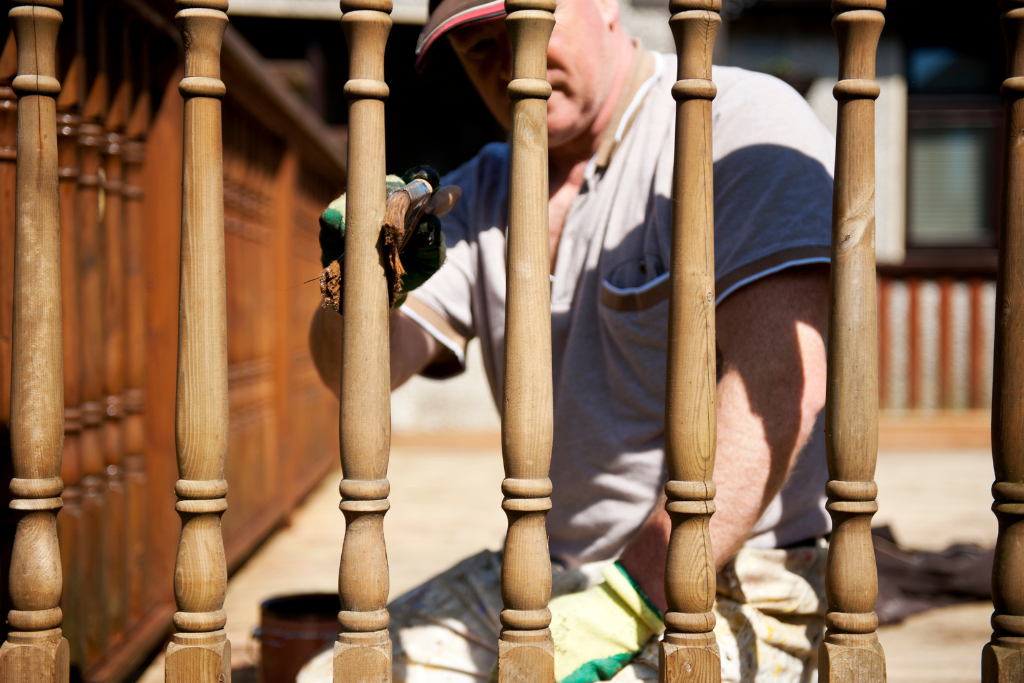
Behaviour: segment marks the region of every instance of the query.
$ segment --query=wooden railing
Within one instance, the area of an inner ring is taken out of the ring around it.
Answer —
[[[225,681],[231,674],[222,607],[227,574],[327,468],[337,452],[335,408],[309,367],[304,327],[319,298],[300,284],[318,271],[315,214],[345,182],[345,165],[318,123],[264,77],[256,57],[226,25],[226,0],[177,0],[180,43],[162,1],[79,2],[65,8],[59,63],[55,60],[61,0],[38,0],[11,11],[20,49],[8,39],[0,60],[0,254],[1,421],[9,422],[10,512],[9,632],[0,653],[0,682],[66,680],[69,663],[88,680],[120,680],[175,623],[166,663],[168,681]],[[874,55],[884,22],[885,0],[832,0],[840,58],[826,415],[829,511],[834,525],[826,571],[827,629],[819,654],[823,681],[884,681],[886,663],[875,632],[877,585],[871,541],[879,390],[874,231]],[[669,608],[661,654],[662,679],[716,681],[721,676],[712,613],[714,579],[707,522],[714,509],[714,378],[711,150],[711,41],[722,4],[717,0],[671,0],[678,55],[670,349],[667,403],[668,512],[673,520],[666,584]],[[551,91],[542,64],[555,4],[549,0],[506,0],[514,57],[508,311],[503,439],[508,478],[503,483],[510,530],[506,543],[499,681],[553,681],[544,515],[549,507],[550,377],[543,343],[548,316],[544,104]],[[346,87],[353,126],[344,305],[342,508],[349,524],[340,568],[341,630],[335,650],[335,681],[390,679],[386,564],[381,521],[387,509],[387,297],[377,244],[383,209],[383,55],[389,3],[355,0],[343,6],[354,71]],[[1020,681],[1024,670],[1024,601],[1020,587],[1024,511],[1022,297],[1024,151],[1017,143],[1024,120],[1024,7],[1005,0],[1003,20],[1009,52],[1004,210],[993,332],[994,510],[1000,522],[993,586],[993,635],[981,658],[985,683]],[[939,310],[954,310],[958,288],[939,286]]]
[[[994,277],[964,277],[894,274],[883,271],[878,283],[879,317],[879,389],[882,408],[893,411],[914,410],[986,410],[991,408],[996,289]]]
[[[183,100],[178,91],[182,50],[171,7],[161,1],[97,2],[65,0],[60,31],[56,133],[60,212],[64,377],[63,508],[58,516],[63,583],[61,627],[69,645],[70,664],[87,681],[120,681],[169,634],[174,605],[173,573],[180,520],[175,511],[175,414],[183,130]],[[261,60],[239,35],[228,29],[222,53],[223,106],[224,230],[227,295],[228,508],[222,519],[227,568],[236,567],[337,460],[337,403],[318,379],[308,353],[305,330],[320,298],[315,284],[301,284],[319,274],[318,213],[345,186],[345,155],[324,141],[331,139],[320,121],[262,70]],[[0,423],[11,420],[11,357],[18,102],[11,84],[18,68],[15,42],[4,24],[0,76]],[[4,517],[2,567],[10,563],[14,517]],[[10,447],[5,428],[2,463],[10,476]],[[4,572],[3,611],[12,608]]]

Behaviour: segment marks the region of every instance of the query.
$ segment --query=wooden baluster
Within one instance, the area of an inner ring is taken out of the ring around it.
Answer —
[[[0,56],[0,450],[6,454],[2,470],[8,478],[13,477],[10,467],[9,425],[10,421],[12,316],[13,300],[17,127],[17,98],[10,85],[17,73],[17,54],[13,30],[10,31]],[[3,532],[0,542],[0,567],[9,567],[13,545],[15,522],[13,510],[0,510],[0,528]],[[9,590],[5,581],[0,581],[0,604],[10,606]],[[8,628],[3,623],[0,627],[5,638]]]
[[[711,63],[715,36],[720,25],[721,0],[672,0],[670,22],[678,53],[677,81],[672,90],[677,103],[673,192],[671,275],[665,425],[665,444],[668,473],[666,509],[672,522],[665,577],[665,587],[668,610],[665,616],[666,632],[660,650],[661,681],[720,681],[720,656],[714,633],[715,567],[709,532],[710,518],[714,511],[715,484],[712,480],[717,438],[714,243],[714,202],[712,180],[712,101],[716,94]]]
[[[1024,125],[1024,3],[1003,1],[1001,21],[1007,49],[1007,76],[1001,91],[1005,99],[1006,148],[1002,180],[1002,214],[997,282],[992,418],[992,445],[995,474],[993,510],[999,522],[992,582],[992,597],[995,609],[992,619],[993,634],[982,655],[982,682],[987,683],[1016,683],[1024,679],[1024,584],[1021,579],[1024,568],[1024,316],[1019,306],[1024,302],[1024,152],[1019,143]]]
[[[79,607],[81,579],[79,558],[84,517],[81,498],[81,454],[80,450],[81,416],[81,371],[80,314],[76,205],[78,186],[78,125],[81,121],[76,109],[83,99],[80,86],[83,57],[76,54],[63,81],[64,86],[57,100],[57,122],[59,177],[64,379],[64,438],[61,476],[65,486],[62,495],[64,506],[58,518],[58,534],[60,538],[64,589],[61,606],[63,613],[63,630],[70,646],[71,664],[81,665],[84,651]]]
[[[17,97],[10,85],[17,73],[17,56],[14,34],[11,30],[0,55],[0,428],[6,429],[10,421],[10,402],[11,342],[13,335],[11,330],[13,297],[14,232],[17,143]]]
[[[555,21],[553,0],[505,0],[506,23],[513,53],[513,75],[507,91],[512,104],[504,368],[502,419],[502,447],[505,472],[502,506],[509,521],[500,579],[504,608],[500,615],[498,677],[502,683],[525,680],[554,681],[554,650],[549,626],[551,618],[547,605],[551,590],[551,570],[545,523],[546,513],[551,507],[549,469],[551,454],[553,418],[550,317],[550,254],[548,224],[547,100],[552,92],[547,77],[547,46]]]
[[[343,0],[341,24],[348,44],[350,71],[344,90],[349,106],[346,260],[343,301],[343,333],[340,426],[341,457],[344,476],[340,486],[346,529],[339,570],[340,632],[334,648],[334,680],[338,683],[391,682],[391,643],[386,629],[389,619],[386,604],[389,591],[389,577],[382,522],[389,507],[387,471],[390,442],[390,386],[387,285],[378,250],[385,203],[384,103],[389,92],[384,80],[384,51],[391,24],[391,0]]]
[[[7,618],[11,630],[0,651],[0,681],[69,681],[69,647],[60,630],[62,581],[56,517],[62,504],[60,472],[64,409],[63,385],[58,171],[55,97],[61,90],[56,78],[55,47],[61,21],[60,0],[49,0],[45,3],[16,6],[9,13],[18,46],[18,74],[12,85],[18,96],[18,149],[17,168],[11,411],[11,445],[14,478],[10,481],[11,506],[18,518],[9,578],[12,606]]]
[[[146,286],[143,268],[143,233],[144,227],[142,174],[145,157],[145,138],[151,115],[148,73],[148,42],[144,42],[141,54],[143,90],[137,99],[128,124],[124,149],[124,184],[122,190],[124,209],[125,247],[125,280],[126,302],[125,320],[126,338],[125,356],[126,366],[124,398],[124,456],[127,526],[126,548],[127,552],[126,602],[127,622],[130,627],[144,616],[144,596],[146,571],[147,483],[144,454],[144,400],[146,329]]]
[[[82,625],[85,644],[84,660],[87,667],[99,661],[107,649],[106,608],[104,600],[106,566],[104,561],[106,544],[107,512],[102,440],[104,347],[103,340],[103,257],[99,191],[101,161],[100,154],[103,132],[100,122],[105,115],[108,92],[107,73],[101,68],[89,88],[78,131],[79,159],[78,193],[76,207],[78,215],[78,250],[82,369],[82,390],[80,451],[81,455],[83,527],[80,559],[82,583],[80,588]],[[78,27],[84,32],[86,4],[81,0]],[[105,39],[105,24],[101,14],[98,33],[101,44]],[[85,39],[83,35],[78,39],[83,60]]]
[[[100,150],[102,158],[104,201],[102,224],[103,246],[103,358],[103,459],[105,467],[105,496],[107,504],[105,558],[104,599],[108,640],[118,640],[124,636],[126,591],[125,579],[127,560],[125,540],[127,527],[123,458],[123,401],[125,362],[125,342],[124,237],[122,192],[123,186],[123,130],[130,115],[131,97],[130,79],[121,78],[104,122],[104,132]],[[122,62],[130,62],[130,52],[122,49]],[[112,43],[107,49],[115,49]]]
[[[85,659],[87,664],[95,664],[106,649],[106,612],[103,600],[104,580],[103,550],[105,546],[106,500],[104,495],[103,456],[100,429],[103,423],[103,327],[102,252],[99,219],[99,151],[102,129],[95,121],[97,93],[102,87],[98,77],[86,103],[82,124],[78,128],[79,160],[78,193],[78,255],[81,305],[82,379],[82,434],[80,440],[82,459],[82,510],[84,515],[80,561],[82,565],[82,621],[85,634]]]
[[[831,284],[829,320],[826,420],[826,441],[829,475],[827,509],[834,523],[826,570],[827,632],[819,651],[820,678],[824,682],[885,681],[885,659],[876,635],[877,576],[870,530],[871,519],[876,510],[877,485],[873,481],[877,451],[878,382],[877,309],[875,259],[875,212],[874,101],[880,91],[875,79],[875,54],[884,23],[885,0],[833,0],[833,27],[840,51],[840,74],[834,93],[839,103],[833,213]]]
[[[175,487],[182,526],[175,567],[175,598],[178,609],[173,618],[176,631],[167,650],[165,676],[167,683],[186,683],[230,681],[230,646],[225,633],[226,615],[223,609],[227,575],[220,519],[227,507],[225,471],[228,433],[228,407],[221,106],[225,88],[220,78],[220,49],[227,20],[227,0],[177,0],[176,20],[185,46],[185,74],[178,87],[184,99],[184,122],[176,437],[179,479]]]

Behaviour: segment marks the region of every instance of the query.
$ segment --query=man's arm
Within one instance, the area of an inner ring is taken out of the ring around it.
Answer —
[[[438,357],[444,347],[418,324],[399,311],[393,311],[390,316],[390,358],[391,390],[395,389],[425,368]],[[313,318],[309,335],[309,342],[313,362],[322,380],[337,397],[340,393],[341,374],[342,316],[333,311],[319,308]]]
[[[825,402],[827,309],[829,281],[827,265],[784,270],[742,288],[720,304],[716,311],[716,334],[722,365],[717,391],[717,447],[714,474],[716,511],[711,519],[710,530],[717,571],[723,568],[749,537],[755,523],[784,484],[796,457],[808,440],[817,417]],[[655,511],[624,551],[619,561],[655,604],[665,611],[664,572],[671,524],[662,499]]]

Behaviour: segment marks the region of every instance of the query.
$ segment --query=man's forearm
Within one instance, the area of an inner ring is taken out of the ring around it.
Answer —
[[[771,476],[780,466],[772,464],[772,455],[765,442],[763,431],[756,416],[751,415],[741,380],[728,372],[718,386],[718,403],[720,411],[715,471],[713,477],[716,487],[716,512],[711,518],[710,533],[716,571],[720,571],[745,543],[767,504],[780,490],[786,476]],[[666,500],[662,494],[653,513],[622,554],[619,561],[658,607],[665,610],[664,576],[668,545],[671,532],[671,520],[664,508]],[[788,473],[790,457],[781,466]],[[799,451],[806,441],[805,437],[794,451]],[[749,410],[742,410],[742,405],[747,405]]]
[[[315,313],[311,322],[309,334],[309,348],[314,365],[322,381],[336,396],[340,395],[341,374],[342,324],[342,318],[339,314],[320,307]]]
[[[713,476],[716,487],[716,512],[711,518],[710,533],[716,571],[720,571],[744,544],[767,505],[781,489],[792,461],[806,443],[807,435],[803,434],[790,457],[775,465],[757,425],[749,425],[744,429],[729,419],[730,405],[737,400],[728,395],[737,389],[726,376],[718,386],[719,406],[727,409],[719,421],[715,472]],[[666,499],[662,494],[654,512],[623,552],[619,562],[660,609],[665,610],[664,575],[672,522],[665,508]],[[807,416],[812,424],[815,416]]]
[[[437,357],[443,347],[416,323],[399,311],[393,311],[389,320],[391,389],[394,390],[414,375],[419,373]],[[309,334],[309,342],[312,359],[322,381],[337,397],[340,393],[342,358],[342,315],[320,307],[313,317]]]

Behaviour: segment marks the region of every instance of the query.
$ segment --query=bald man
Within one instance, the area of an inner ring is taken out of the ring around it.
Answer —
[[[664,510],[664,415],[673,155],[675,56],[652,53],[630,37],[619,19],[618,0],[558,0],[548,54],[548,78],[554,90],[548,102],[554,427],[549,545],[555,571],[552,607],[558,681],[656,679],[670,520]],[[714,67],[718,95],[713,104],[718,434],[714,479],[717,491],[710,530],[718,578],[716,635],[721,649],[723,681],[807,681],[814,677],[825,608],[823,578],[829,520],[824,508],[827,473],[824,449],[825,353],[834,140],[795,91],[775,78],[734,68]],[[501,406],[509,146],[493,143],[442,181],[462,187],[463,199],[441,222],[448,261],[391,315],[391,387],[419,374],[442,379],[464,371],[467,341],[479,337],[487,376],[497,405]],[[475,681],[490,674],[496,655],[480,639],[497,641],[500,555],[486,552],[468,559],[391,604],[396,681]],[[446,39],[493,116],[508,129],[511,56],[502,1],[442,0],[433,9],[416,48],[417,67],[424,68],[435,44]],[[340,385],[341,317],[321,309],[314,318],[309,339],[319,373],[335,392]],[[313,681],[319,658],[298,679]],[[460,621],[465,629],[443,627],[438,620]]]

